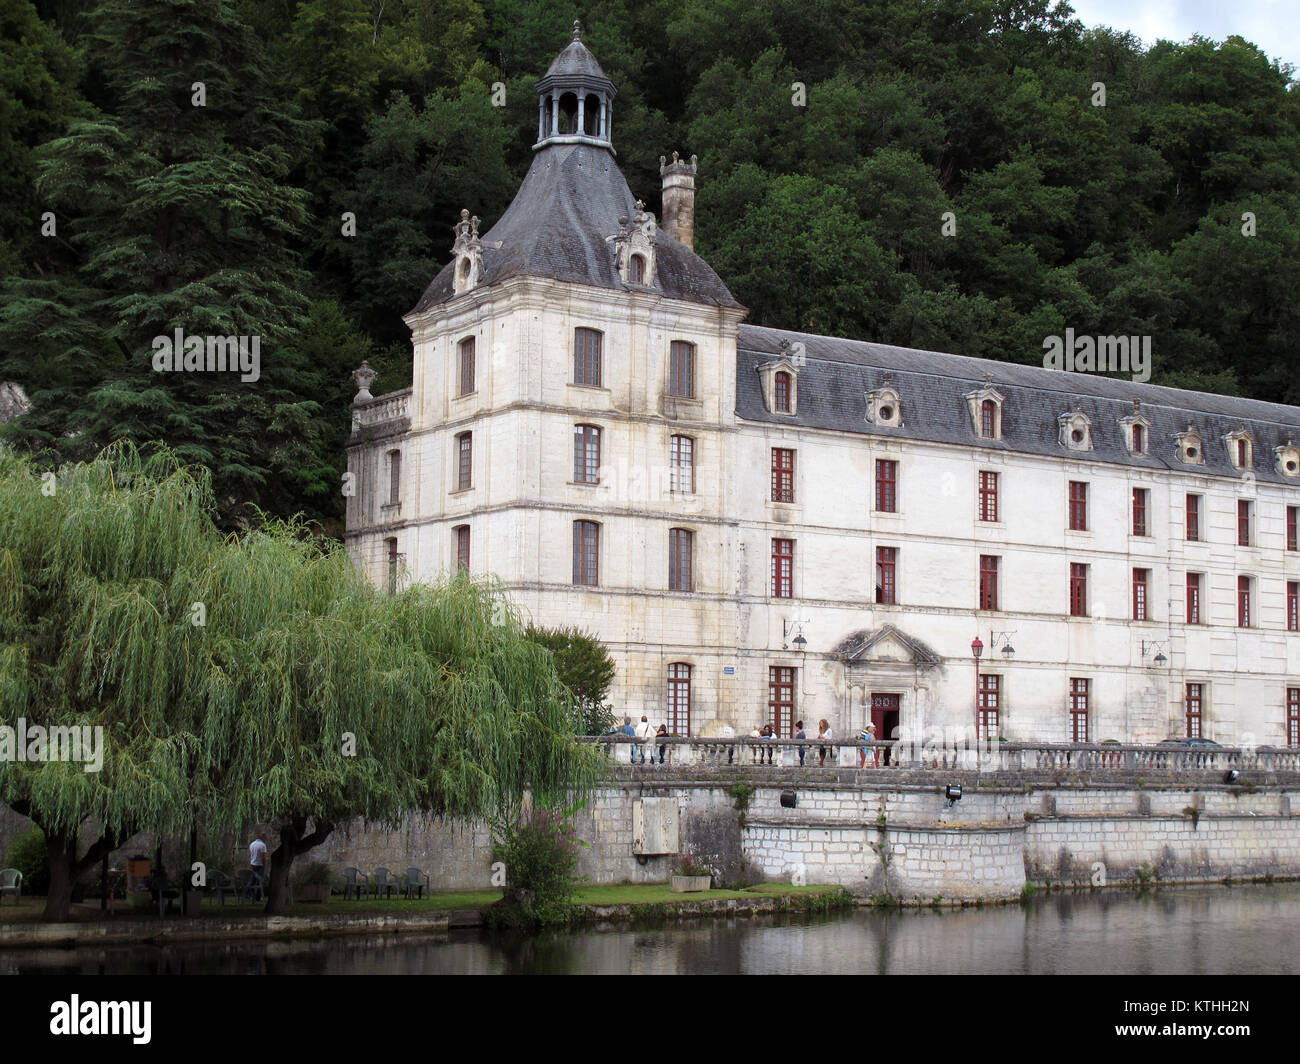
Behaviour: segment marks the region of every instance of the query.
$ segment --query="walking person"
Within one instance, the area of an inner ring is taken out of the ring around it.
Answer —
[[[796,729],[795,740],[806,740],[806,733],[804,729],[804,722],[801,720],[796,722]],[[801,745],[798,749],[800,767],[804,767],[805,759],[805,747]]]
[[[644,765],[646,752],[650,745],[650,741],[653,735],[653,729],[648,720],[647,716],[643,714],[640,722],[636,728],[636,737],[641,740],[640,763]],[[653,764],[653,752],[651,749],[651,761]]]
[[[879,767],[879,748],[870,748],[865,746],[860,749],[860,767],[865,767],[867,758],[873,754],[875,759],[875,767]],[[859,734],[859,741],[870,742],[875,740],[875,726],[873,722],[868,722]]]
[[[819,725],[818,740],[830,741],[833,737],[832,730],[827,720],[821,718]],[[826,748],[824,745],[819,748],[819,767],[824,767],[826,752]]]
[[[665,738],[668,734],[668,730],[665,722],[660,724],[656,737],[658,739]],[[665,763],[666,744],[661,743],[658,748],[659,758],[659,764],[662,765]]]

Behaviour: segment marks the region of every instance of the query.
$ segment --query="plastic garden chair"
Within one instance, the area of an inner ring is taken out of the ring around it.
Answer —
[[[405,874],[406,885],[405,890],[405,897],[410,898],[414,895],[421,898],[431,891],[430,878],[427,874],[422,873],[420,869],[413,867],[408,867]]]
[[[5,893],[10,893],[14,894],[16,907],[20,902],[23,874],[20,870],[13,868],[0,869],[0,901]]]
[[[379,867],[374,870],[372,874],[374,892],[378,897],[383,891],[385,897],[391,897],[392,893],[400,886],[394,873],[384,867]]]
[[[369,877],[358,869],[354,867],[347,867],[343,871],[345,881],[344,900],[354,897],[359,899],[364,897],[368,887]]]

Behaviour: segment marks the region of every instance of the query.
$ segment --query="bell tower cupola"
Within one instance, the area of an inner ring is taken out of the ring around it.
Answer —
[[[580,23],[575,19],[572,40],[553,61],[546,74],[537,84],[539,99],[539,132],[535,150],[554,144],[593,144],[613,150],[611,134],[614,85],[606,76],[593,55],[582,42]]]

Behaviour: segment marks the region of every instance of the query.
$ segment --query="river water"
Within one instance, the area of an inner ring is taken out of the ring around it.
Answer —
[[[0,974],[581,974],[1295,974],[1300,971],[1300,884],[1292,884],[1166,888],[1147,893],[1113,891],[1045,896],[1017,905],[958,910],[856,911],[828,916],[707,919],[647,929],[616,927],[549,934],[513,941],[478,932],[337,938],[308,941],[211,943],[178,947],[130,947],[0,951]]]

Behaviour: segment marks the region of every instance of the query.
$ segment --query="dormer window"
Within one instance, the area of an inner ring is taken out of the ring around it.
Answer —
[[[981,439],[1000,440],[1002,436],[1002,405],[1005,398],[991,386],[991,378],[985,377],[984,387],[965,396],[968,406],[968,411],[975,434]]]
[[[1129,454],[1136,456],[1147,455],[1150,435],[1150,421],[1140,413],[1140,400],[1134,400],[1134,409],[1132,414],[1119,419],[1120,424]]]
[[[479,237],[478,230],[480,220],[477,216],[471,217],[468,209],[462,209],[459,222],[452,227],[455,235],[455,239],[452,250],[454,257],[453,290],[456,295],[472,290],[477,283],[482,264],[482,243]]]
[[[1058,419],[1059,429],[1059,440],[1061,445],[1072,451],[1087,451],[1092,449],[1090,419],[1081,411],[1077,410],[1063,415]]]
[[[1278,473],[1286,477],[1293,478],[1300,477],[1300,447],[1296,446],[1292,440],[1288,439],[1287,443],[1274,449],[1276,460],[1276,469]]]
[[[1204,464],[1203,444],[1202,439],[1190,424],[1186,430],[1176,435],[1176,446],[1179,459],[1185,464],[1194,465]]]
[[[798,397],[798,372],[789,359],[779,358],[774,361],[758,367],[765,405],[770,412],[793,416],[797,413]]]
[[[883,427],[896,427],[901,425],[901,407],[899,391],[890,384],[885,384],[880,388],[866,394],[866,420]]]
[[[644,211],[644,202],[637,200],[635,213],[631,218],[625,217],[619,219],[620,231],[608,239],[614,246],[616,262],[620,277],[625,284],[637,286],[652,286],[654,277],[654,259],[657,228],[653,214]]]
[[[1235,432],[1227,434],[1224,438],[1228,451],[1230,461],[1234,468],[1240,471],[1250,471],[1253,466],[1253,437],[1247,429],[1241,428]]]

